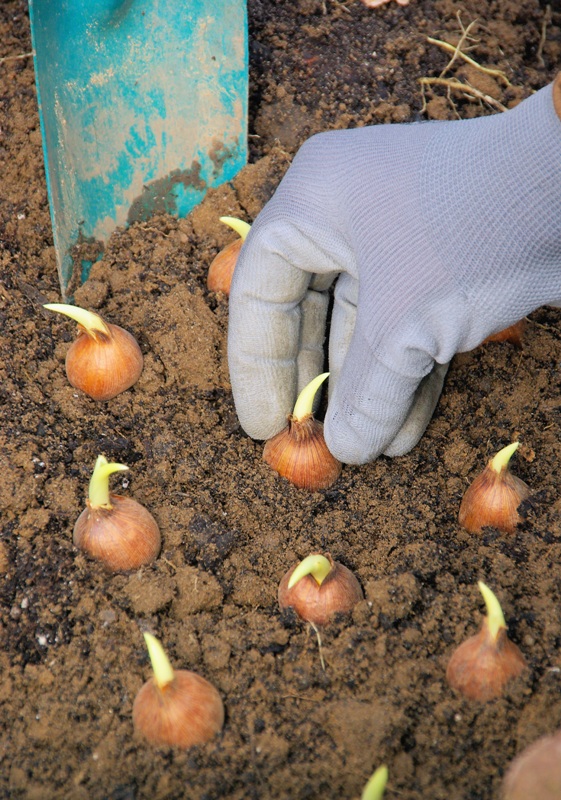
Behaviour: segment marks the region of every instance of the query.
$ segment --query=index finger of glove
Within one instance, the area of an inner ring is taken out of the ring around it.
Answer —
[[[298,364],[302,352],[308,353],[306,370],[313,370],[316,361],[321,372],[320,355],[323,341],[327,300],[310,290],[313,268],[311,259],[305,259],[311,244],[295,231],[289,223],[255,226],[244,244],[234,274],[230,295],[228,343],[228,358],[232,388],[237,413],[243,428],[254,439],[268,439],[286,424],[286,416],[292,409],[298,388]],[[319,279],[327,285],[332,281],[332,277]],[[303,324],[304,317],[308,319],[308,324]],[[299,239],[301,247],[295,244]]]

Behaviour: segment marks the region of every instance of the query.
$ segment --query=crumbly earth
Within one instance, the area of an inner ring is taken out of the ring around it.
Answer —
[[[0,644],[0,796],[17,800],[169,800],[356,799],[374,767],[389,765],[388,799],[493,800],[509,762],[528,743],[561,727],[561,524],[559,409],[560,312],[545,308],[532,313],[521,350],[509,344],[490,344],[454,358],[434,420],[419,445],[405,457],[345,469],[333,489],[312,494],[296,490],[262,463],[262,443],[251,441],[237,425],[224,350],[228,314],[226,297],[207,292],[205,278],[212,256],[234,236],[217,221],[223,213],[252,220],[274,190],[297,148],[310,134],[323,129],[497,113],[551,81],[560,62],[561,18],[558,5],[541,6],[537,0],[417,0],[370,9],[357,0],[251,0],[250,164],[232,184],[216,190],[185,220],[162,216],[117,232],[75,300],[135,333],[146,358],[138,385],[110,402],[97,403],[70,387],[64,374],[64,356],[75,333],[73,324],[40,308],[43,302],[60,300],[46,194],[26,3],[6,0],[0,5],[0,344],[0,456]],[[196,671],[216,685],[227,709],[224,730],[211,743],[187,751],[149,746],[132,733],[131,704],[150,671],[142,635],[146,629],[161,638],[174,665]],[[84,506],[90,472],[98,454],[129,465],[131,472],[113,477],[112,490],[135,498],[149,508],[161,527],[164,549],[155,564],[131,574],[111,575],[72,547],[72,526]],[[481,706],[453,694],[444,676],[453,649],[479,628],[482,612],[479,578],[492,587],[503,605],[511,639],[523,650],[529,668],[499,699]],[[321,630],[321,653],[315,632],[276,605],[277,583],[294,562],[314,551],[327,551],[356,573],[366,595],[352,613]],[[461,494],[493,453],[517,437],[522,443],[512,468],[533,489],[516,534],[468,534],[456,523]],[[449,86],[427,86],[424,107],[418,79],[441,77],[452,55],[427,37],[455,42],[469,23],[469,53],[479,64],[504,71],[509,83],[457,59],[442,77],[470,84],[461,92]]]

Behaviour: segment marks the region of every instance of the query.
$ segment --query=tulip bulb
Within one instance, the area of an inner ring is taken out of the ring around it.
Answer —
[[[87,506],[76,521],[73,536],[75,546],[102,563],[111,571],[127,571],[136,569],[155,560],[160,550],[161,538],[157,523],[147,509],[133,499],[109,493],[109,476],[115,472],[129,470],[126,465],[108,462],[104,456],[98,456],[90,481]]]
[[[363,592],[357,579],[351,571],[343,565],[333,560],[330,555],[312,554],[290,569],[281,580],[278,591],[278,598],[281,609],[292,607],[301,619],[317,625],[325,625],[336,613],[348,613],[363,597]]]
[[[153,670],[153,677],[144,684],[136,696],[133,706],[133,724],[135,731],[153,745],[169,745],[185,749],[208,742],[222,729],[224,721],[224,708],[220,695],[214,686],[196,673],[186,670],[173,670],[165,652],[159,641],[152,634],[145,633],[144,637],[148,650]]]
[[[63,314],[73,319],[78,323],[79,335],[70,347],[66,356],[66,373],[70,384],[95,400],[102,401],[109,400],[131,387],[139,379],[143,366],[143,358],[139,345],[130,333],[117,325],[105,322],[99,315],[75,306],[57,303],[44,305],[44,308]]]
[[[458,519],[461,526],[470,532],[479,533],[483,527],[489,526],[508,533],[513,533],[520,520],[517,507],[530,495],[530,490],[526,483],[511,473],[509,469],[510,458],[519,446],[519,442],[514,442],[497,453],[480,475],[476,477],[464,495],[460,506]]]
[[[232,228],[240,237],[230,243],[218,253],[211,263],[207,276],[207,286],[210,291],[216,292],[220,291],[229,295],[231,281],[240,251],[250,229],[250,225],[244,221],[231,217],[225,216],[220,218],[220,221]]]
[[[506,632],[507,628],[499,601],[490,589],[481,580],[478,585],[485,601],[487,613],[478,634],[469,638],[458,647],[453,654],[447,667],[446,676],[449,685],[469,699],[484,702],[497,698],[501,695],[506,684],[521,674],[526,666],[525,659],[517,646],[508,639]]]
[[[315,419],[312,413],[313,401],[318,388],[330,373],[323,373],[312,380],[301,392],[296,402],[293,412],[288,418],[288,425],[265,444],[263,459],[282,476],[298,487],[312,491],[328,488],[336,481],[341,472],[342,465],[329,451],[323,435],[323,425]]]
[[[492,334],[483,340],[482,345],[491,342],[506,342],[511,344],[520,349],[522,346],[523,337],[526,326],[526,319],[522,319],[513,325],[494,334]]]
[[[505,800],[557,800],[561,797],[561,730],[551,735],[542,737],[522,751],[513,761],[508,769],[503,784],[501,798]]]

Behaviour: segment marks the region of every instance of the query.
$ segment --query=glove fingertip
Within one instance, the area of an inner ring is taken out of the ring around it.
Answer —
[[[367,463],[377,457],[379,453],[370,441],[367,436],[361,436],[346,422],[341,414],[335,409],[329,409],[324,424],[324,436],[329,450],[342,463],[359,465]]]
[[[277,419],[264,421],[262,420],[254,420],[250,418],[240,419],[240,424],[242,429],[251,439],[259,441],[266,441],[274,436],[281,431],[286,424],[286,419],[282,420]]]

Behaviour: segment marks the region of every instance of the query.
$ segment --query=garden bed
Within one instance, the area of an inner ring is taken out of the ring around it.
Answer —
[[[214,255],[234,235],[217,221],[224,213],[252,221],[276,187],[298,147],[311,133],[330,128],[498,113],[551,81],[560,62],[560,14],[532,0],[453,3],[425,0],[371,10],[355,2],[249,0],[251,51],[250,128],[251,162],[231,185],[216,190],[184,221],[163,215],[115,233],[75,300],[136,334],[145,357],[145,368],[136,386],[108,403],[96,403],[67,384],[63,360],[75,326],[40,306],[60,300],[43,169],[26,3],[10,0],[0,8],[1,56],[19,56],[0,63],[0,298],[2,363],[0,367],[0,568],[0,723],[2,727],[0,796],[33,800],[169,800],[356,799],[370,774],[381,762],[389,766],[388,800],[493,800],[509,761],[529,742],[561,727],[561,495],[559,483],[560,312],[543,307],[531,315],[522,348],[493,343],[454,358],[435,416],[419,445],[405,457],[345,468],[330,490],[308,494],[289,485],[262,462],[263,443],[250,440],[239,427],[230,390],[226,357],[227,300],[206,290],[206,270]],[[224,731],[210,743],[186,752],[148,746],[132,733],[131,702],[151,672],[142,635],[146,629],[161,638],[174,665],[196,670],[219,688],[227,711]],[[90,473],[98,454],[130,466],[130,472],[112,478],[112,488],[147,505],[161,527],[164,549],[153,566],[114,577],[72,547],[72,528],[84,505]],[[444,677],[453,648],[478,629],[483,608],[476,581],[484,580],[501,600],[511,636],[527,658],[528,671],[498,700],[479,706],[452,693]],[[357,574],[367,599],[322,631],[322,666],[315,632],[277,606],[277,583],[291,564],[315,550],[328,551]],[[456,522],[462,493],[490,456],[517,437],[522,443],[511,467],[533,489],[516,534],[467,534]],[[478,63],[505,71],[510,85],[459,62],[445,75],[468,82],[483,96],[428,86],[424,106],[419,78],[440,76],[451,55],[426,37],[452,41],[475,19],[471,55]]]

